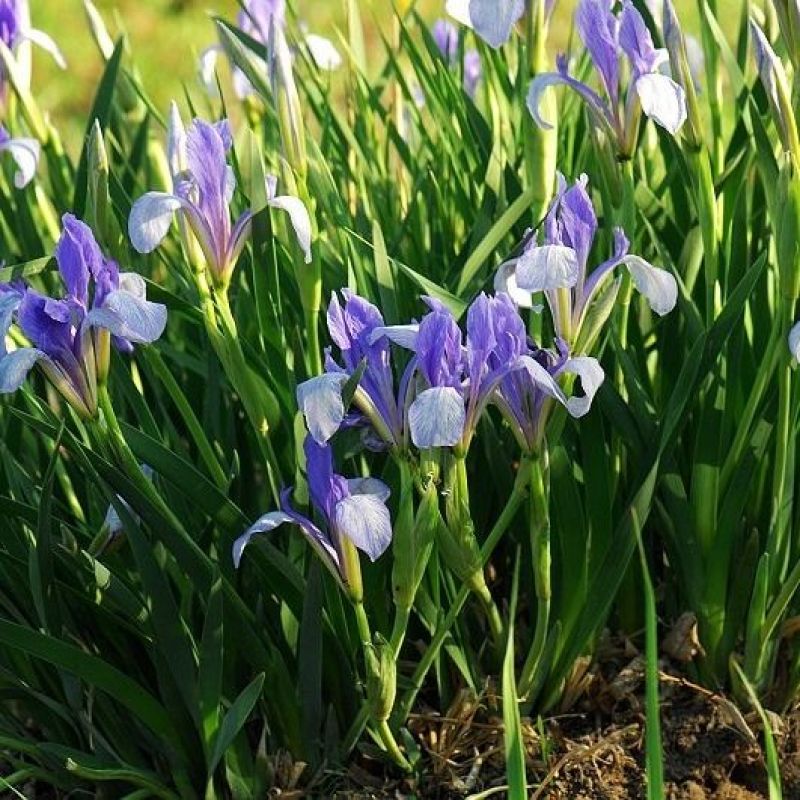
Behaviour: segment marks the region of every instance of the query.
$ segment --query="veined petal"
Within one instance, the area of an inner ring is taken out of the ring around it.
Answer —
[[[496,294],[508,294],[517,306],[523,308],[533,308],[532,292],[527,291],[519,288],[516,277],[516,268],[518,260],[514,259],[501,265],[495,274],[493,286]]]
[[[560,245],[545,245],[531,248],[520,257],[516,271],[516,281],[519,288],[530,292],[545,291],[561,288],[571,288],[577,284],[580,267],[578,254],[573,248]]]
[[[510,37],[512,29],[525,11],[525,0],[469,0],[469,18],[476,33],[493,48],[498,48],[505,44]]]
[[[639,292],[647,299],[650,306],[658,315],[662,316],[672,311],[677,302],[678,288],[675,278],[667,271],[653,266],[640,257],[633,255],[626,255],[621,262],[627,266],[634,283]]]
[[[438,447],[450,447],[456,445],[463,435],[466,416],[464,400],[454,387],[434,387],[421,392],[411,405],[408,414],[412,441],[417,448],[424,449]]]
[[[11,393],[17,390],[21,385],[34,365],[41,359],[46,357],[42,351],[34,348],[22,348],[0,356],[0,394]]]
[[[794,360],[800,362],[800,321],[793,326],[790,332],[788,339],[789,347],[791,353]]]
[[[116,290],[108,295],[102,307],[92,310],[87,316],[87,324],[104,329],[129,342],[139,344],[149,344],[160,338],[166,326],[167,318],[167,308],[162,304],[150,302],[125,290]]]
[[[352,495],[373,495],[383,502],[389,499],[391,492],[388,486],[378,479],[372,477],[347,479],[348,489]]]
[[[589,412],[594,397],[604,381],[605,377],[603,369],[595,358],[582,356],[571,358],[567,361],[563,368],[564,373],[576,375],[580,378],[584,394],[580,397],[574,396],[569,398],[566,403],[567,411],[575,418],[580,418]]]
[[[271,198],[268,202],[271,207],[285,211],[289,216],[292,227],[305,257],[305,263],[309,264],[312,260],[311,248],[312,230],[311,220],[305,204],[298,198],[291,196],[277,196]]]
[[[605,123],[607,119],[607,111],[603,100],[589,87],[580,81],[560,72],[551,72],[537,75],[531,83],[527,97],[527,107],[537,125],[546,130],[552,129],[553,125],[541,117],[540,110],[541,100],[545,91],[552,86],[561,85],[567,86],[577,92],[585,101],[598,120]]]
[[[314,34],[307,34],[305,38],[305,43],[314,62],[319,69],[327,71],[333,71],[339,68],[342,63],[342,56],[330,40],[324,37]]]
[[[14,160],[18,169],[14,176],[14,183],[17,188],[22,189],[32,180],[35,175],[40,155],[40,145],[38,141],[32,138],[14,138],[0,144],[0,149],[5,150]]]
[[[537,361],[529,356],[521,356],[518,362],[518,367],[525,369],[536,387],[546,395],[556,400],[563,405],[567,406],[567,399],[555,379],[548,370]]]
[[[270,532],[283,524],[296,522],[291,516],[282,511],[275,511],[265,514],[260,518],[243,534],[235,540],[232,550],[232,554],[234,566],[238,569],[244,549],[255,535]]]
[[[419,332],[419,324],[408,324],[406,325],[384,326],[376,327],[370,334],[368,342],[371,346],[377,343],[381,338],[385,337],[395,344],[412,351],[416,350],[417,339]]]
[[[374,494],[359,494],[344,498],[336,504],[334,516],[334,527],[339,534],[347,537],[374,562],[382,555],[391,543],[392,534],[391,517],[388,509],[382,500]]]
[[[170,227],[174,213],[182,207],[183,203],[178,197],[164,192],[148,192],[137,200],[132,207],[128,223],[128,230],[131,241],[135,249],[141,253],[150,253],[163,241]]]
[[[659,73],[649,73],[639,77],[635,84],[635,89],[639,97],[644,114],[650,118],[673,135],[678,132],[686,120],[687,114],[686,99],[684,89],[669,77]]]
[[[61,51],[52,38],[47,34],[39,30],[31,28],[22,32],[22,37],[46,51],[54,60],[61,69],[66,69],[67,65],[66,61]]]
[[[6,339],[12,323],[14,314],[18,308],[21,302],[21,296],[15,292],[4,292],[0,294],[0,358],[6,354]]]
[[[327,373],[311,379],[299,385],[296,392],[298,406],[304,415],[309,432],[316,442],[323,445],[327,443],[340,428],[345,416],[345,412],[342,394],[343,388],[349,379],[348,375],[340,373]]]

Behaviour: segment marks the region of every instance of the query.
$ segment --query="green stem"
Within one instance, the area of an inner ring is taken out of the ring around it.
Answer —
[[[470,593],[469,586],[463,584],[447,614],[437,627],[432,640],[419,662],[413,674],[410,687],[396,708],[394,718],[399,723],[405,722],[427,675]],[[521,466],[514,488],[500,516],[481,548],[481,558],[483,565],[487,563],[498,543],[505,533],[528,495],[530,476],[530,464],[526,459]]]
[[[305,313],[306,329],[308,340],[308,350],[307,354],[308,362],[309,375],[314,376],[318,374],[322,367],[322,358],[319,331],[319,310],[309,309]]]
[[[388,724],[385,719],[374,719],[378,735],[390,758],[405,772],[411,772],[412,768],[400,749]],[[372,636],[367,614],[362,602],[353,603],[360,638],[364,652],[365,669],[368,671],[372,669],[370,655],[368,648],[372,647]],[[367,718],[370,713],[367,709]],[[365,706],[369,707],[369,701]]]
[[[400,651],[405,637],[410,617],[411,608],[396,606],[394,622],[390,642],[396,661],[399,657]]]
[[[537,615],[534,640],[525,662],[518,686],[520,695],[527,696],[538,682],[537,672],[542,662],[546,645],[552,597],[551,576],[550,518],[549,507],[549,468],[547,452],[545,449],[540,456],[532,462],[530,505],[530,529],[531,545],[534,561],[535,590],[537,599]]]

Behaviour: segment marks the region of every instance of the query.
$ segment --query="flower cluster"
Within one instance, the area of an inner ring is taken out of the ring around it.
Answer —
[[[111,343],[122,352],[130,353],[135,344],[151,343],[159,339],[166,325],[166,306],[147,301],[145,282],[138,274],[121,273],[117,264],[103,255],[90,228],[71,214],[63,217],[63,231],[54,255],[67,293],[61,298],[48,297],[21,283],[0,285],[0,393],[11,393],[18,389],[31,369],[37,365],[63,398],[85,419],[96,415],[98,384],[104,381],[108,373]],[[20,346],[9,350],[6,341],[15,321],[20,335],[29,341],[31,346]]]
[[[172,193],[154,191],[146,193],[135,202],[129,218],[129,235],[134,248],[141,253],[152,252],[165,238],[176,213],[185,220],[202,250],[208,267],[215,281],[226,286],[250,232],[254,210],[244,211],[233,224],[231,218],[231,205],[236,187],[236,179],[227,159],[233,143],[230,127],[226,119],[214,124],[196,118],[188,129],[184,129],[177,107],[173,104],[170,115],[169,156],[173,185]],[[287,213],[307,262],[311,260],[311,223],[307,209],[297,197],[277,195],[277,178],[270,176],[267,182],[267,201],[269,206]]]
[[[581,0],[576,15],[577,28],[602,85],[602,95],[586,84],[570,75],[566,56],[562,55],[557,58],[557,72],[538,75],[532,82],[528,97],[528,109],[540,127],[547,128],[551,125],[541,117],[539,109],[543,93],[553,85],[563,84],[576,91],[586,104],[593,122],[616,145],[618,157],[629,157],[634,148],[642,112],[673,135],[679,131],[687,117],[685,92],[681,86],[660,70],[669,61],[666,50],[655,48],[650,34],[641,15],[629,0],[624,0],[621,12],[614,13],[608,0]],[[621,54],[627,60],[630,73],[629,88],[624,92]]]

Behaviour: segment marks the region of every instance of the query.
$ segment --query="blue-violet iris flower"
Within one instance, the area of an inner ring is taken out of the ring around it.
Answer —
[[[417,448],[456,447],[463,452],[467,451],[479,420],[488,405],[495,400],[496,393],[506,377],[517,371],[524,371],[534,390],[563,404],[577,417],[587,412],[592,398],[584,405],[568,402],[552,373],[536,359],[527,347],[511,347],[508,338],[507,301],[482,294],[469,306],[466,342],[453,315],[441,302],[431,298],[424,298],[430,310],[417,326],[397,326],[375,331],[372,337],[386,336],[396,343],[413,351],[415,355],[410,365],[417,377],[416,396],[408,408],[408,425],[413,443]],[[585,393],[593,395],[603,378],[588,380]]]
[[[500,47],[508,41],[515,25],[526,11],[526,0],[447,0],[446,13],[461,24],[471,28],[488,44],[495,49]],[[555,4],[555,0],[545,0],[545,13],[549,19]]]
[[[800,362],[800,322],[797,322],[793,327],[790,332],[788,340],[790,352],[793,358],[796,362]]]
[[[227,164],[227,155],[232,146],[232,136],[227,120],[213,124],[197,118],[185,131],[174,104],[170,117],[169,158],[173,181],[173,193],[153,191],[146,193],[135,202],[130,214],[128,228],[133,247],[140,253],[150,253],[165,239],[174,215],[178,213],[188,225],[200,245],[210,270],[216,281],[227,286],[239,256],[250,233],[254,211],[246,211],[235,222],[231,222],[231,204],[236,185],[232,168]],[[311,221],[305,205],[296,197],[276,195],[277,179],[270,175],[267,186],[268,206],[287,211],[307,264],[311,259]]]
[[[501,370],[503,365],[520,361],[524,355],[532,359],[556,381],[563,375],[572,375],[580,378],[584,395],[566,398],[561,390],[534,378],[528,368],[506,372],[492,397],[492,401],[501,411],[524,452],[533,453],[537,451],[544,435],[547,418],[546,411],[554,399],[564,405],[573,417],[582,417],[589,411],[594,397],[604,380],[604,372],[595,358],[583,356],[570,357],[566,344],[560,339],[556,353],[537,347],[527,336],[525,325],[517,310],[515,303],[508,294],[500,293],[490,300],[496,344],[489,357],[488,367],[491,372]]]
[[[119,351],[130,352],[135,344],[151,343],[160,337],[166,325],[167,312],[165,306],[147,301],[145,282],[138,274],[120,272],[117,264],[103,255],[90,228],[71,214],[63,216],[63,231],[54,254],[67,292],[63,299],[50,298],[20,284],[5,285],[0,292],[0,394],[16,391],[34,365],[38,365],[49,380],[78,413],[89,419],[96,413],[98,375],[103,376],[107,370],[107,346],[103,340],[110,336]],[[19,330],[33,345],[8,351],[5,340],[15,319]]]
[[[296,525],[325,565],[345,590],[349,585],[347,545],[352,545],[361,550],[373,561],[377,560],[389,546],[392,536],[391,518],[386,502],[391,492],[386,485],[374,478],[348,479],[334,472],[332,452],[329,446],[319,444],[309,435],[304,444],[310,498],[321,524],[317,525],[312,519],[296,511],[290,504],[291,488],[282,493],[281,510],[267,513],[255,522],[233,545],[233,562],[238,569],[244,549],[255,535],[270,532],[284,524]]]
[[[546,217],[540,236],[531,238],[521,256],[502,265],[495,276],[495,291],[508,293],[522,307],[532,307],[532,293],[543,292],[550,307],[557,335],[572,345],[576,340],[586,313],[604,280],[620,265],[626,266],[637,289],[645,296],[653,310],[660,315],[668,313],[676,306],[678,292],[675,278],[667,271],[654,267],[638,256],[629,254],[629,242],[621,228],[616,230],[613,256],[588,274],[587,264],[598,227],[597,218],[587,189],[588,179],[584,174],[569,188],[563,176],[559,174],[559,189]]]
[[[452,67],[457,63],[459,51],[459,37],[458,30],[448,20],[437,20],[432,29],[433,38],[445,62]],[[464,54],[463,64],[464,76],[464,89],[469,97],[474,98],[482,77],[482,65],[480,55],[476,49],[467,49]]]
[[[669,60],[666,50],[654,48],[651,35],[641,15],[629,0],[624,0],[621,12],[615,14],[612,10],[614,3],[609,0],[581,0],[577,12],[577,28],[602,84],[605,98],[584,83],[569,75],[567,58],[563,54],[557,58],[557,72],[538,75],[533,79],[528,96],[528,109],[541,128],[551,128],[550,124],[541,117],[539,109],[542,95],[548,87],[562,83],[577,92],[585,102],[595,123],[615,142],[619,157],[629,157],[633,150],[642,112],[673,135],[682,127],[687,115],[686,101],[684,89],[659,69]],[[620,55],[625,54],[630,66],[630,83],[627,95],[623,97]]]
[[[346,421],[346,412],[342,393],[349,380],[363,367],[363,371],[354,398],[354,405],[359,412],[348,422],[371,425],[370,434],[375,434],[384,446],[401,446],[403,439],[403,412],[404,384],[407,380],[401,382],[400,392],[395,395],[390,343],[384,336],[374,339],[375,332],[384,330],[385,323],[380,311],[369,301],[345,289],[342,293],[344,304],[333,293],[328,307],[327,320],[330,337],[340,352],[340,363],[333,358],[329,348],[326,352],[326,372],[299,385],[297,392],[298,405],[305,417],[308,429],[316,441],[321,444],[327,443]]]
[[[23,188],[34,178],[40,155],[40,145],[36,139],[23,137],[19,138],[12,138],[4,126],[0,123],[0,152],[7,152],[13,159],[17,166],[17,170],[14,176],[14,183],[17,188]]]

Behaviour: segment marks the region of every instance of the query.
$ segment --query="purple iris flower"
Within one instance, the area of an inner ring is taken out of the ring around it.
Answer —
[[[34,365],[38,365],[55,387],[80,414],[88,418],[96,413],[98,372],[102,376],[107,367],[103,362],[105,348],[100,338],[111,335],[118,349],[129,352],[135,344],[151,343],[160,337],[165,327],[167,314],[165,306],[147,301],[144,280],[137,274],[120,272],[117,264],[103,255],[90,228],[71,214],[63,216],[63,230],[55,255],[67,294],[61,299],[51,298],[18,284],[4,287],[0,295],[0,394],[16,391]],[[15,319],[18,329],[33,345],[7,351],[6,338]]]
[[[443,58],[449,66],[453,67],[457,63],[459,48],[459,35],[456,27],[446,20],[437,20],[432,29],[432,36]],[[473,48],[465,51],[463,64],[464,68],[464,89],[469,97],[474,98],[482,76],[482,64],[479,52]]]
[[[515,25],[526,11],[526,0],[448,0],[446,10],[449,15],[460,23],[471,28],[488,44],[494,48],[499,48],[507,42]],[[545,13],[549,19],[555,4],[555,0],[545,0]]]
[[[374,331],[373,338],[384,336],[416,353],[411,365],[417,375],[416,396],[408,410],[408,425],[413,443],[417,448],[454,447],[466,451],[482,414],[509,376],[519,371],[525,375],[519,379],[530,384],[530,390],[562,403],[577,417],[587,412],[591,397],[583,408],[567,400],[552,374],[533,357],[538,352],[529,347],[524,332],[524,324],[508,298],[493,298],[481,293],[468,309],[465,341],[454,317],[444,305],[431,298],[424,299],[431,310],[417,326],[403,326]],[[578,371],[564,366],[561,371]]]
[[[540,237],[532,237],[521,256],[502,265],[495,276],[495,291],[508,293],[521,307],[532,307],[532,293],[543,292],[551,309],[556,334],[569,343],[576,341],[585,316],[603,281],[620,265],[626,266],[637,289],[645,296],[653,310],[661,316],[673,309],[677,301],[677,284],[671,273],[653,266],[637,256],[629,254],[629,242],[621,228],[615,231],[614,255],[588,275],[588,261],[598,227],[597,218],[587,188],[589,179],[583,174],[573,186],[568,187],[563,176],[559,174],[559,189],[546,217]]]
[[[548,87],[559,84],[569,86],[583,98],[595,123],[615,142],[619,155],[629,157],[633,149],[642,112],[673,135],[682,127],[687,115],[685,92],[681,86],[658,70],[669,60],[666,51],[654,47],[651,35],[641,15],[629,0],[624,0],[621,12],[615,14],[611,9],[613,5],[609,0],[581,0],[576,19],[579,33],[593,63],[603,89],[604,98],[587,85],[569,75],[567,58],[562,55],[557,60],[558,72],[541,74],[532,81],[528,97],[528,109],[541,128],[551,128],[550,124],[541,118],[539,110],[542,95]],[[630,65],[630,85],[624,97],[621,83],[622,75],[620,57],[623,53]]]
[[[244,549],[255,535],[269,532],[284,524],[293,524],[297,526],[325,565],[345,590],[350,584],[346,546],[352,545],[361,550],[373,561],[377,560],[390,545],[392,536],[391,518],[386,502],[391,492],[386,485],[374,478],[347,479],[334,472],[332,452],[329,446],[319,444],[309,435],[304,444],[309,491],[313,507],[317,513],[320,525],[293,509],[290,503],[291,488],[282,493],[281,510],[267,513],[236,540],[233,546],[233,562],[238,569]]]
[[[243,8],[237,16],[237,26],[254,40],[269,48],[273,26],[283,29],[286,23],[286,0],[245,0]],[[305,44],[312,59],[318,68],[328,71],[337,70],[341,65],[343,58],[330,40],[316,34],[305,34]],[[209,47],[202,53],[200,61],[200,73],[201,79],[210,95],[216,96],[217,88],[215,74],[217,59],[222,49],[218,44]],[[234,90],[238,99],[244,99],[256,93],[254,88],[244,73],[234,65],[232,70]]]
[[[540,349],[530,339],[514,302],[508,294],[502,293],[491,299],[496,345],[489,358],[489,370],[499,370],[506,364],[517,362],[527,355],[541,369],[535,379],[530,369],[516,369],[505,374],[492,397],[492,402],[500,409],[524,451],[534,454],[541,443],[547,418],[544,411],[553,399],[562,403],[573,417],[582,417],[589,411],[594,397],[604,380],[604,372],[596,359],[589,357],[570,357],[565,343],[559,339],[557,352]],[[566,398],[555,383],[561,375],[574,375],[581,379],[583,395]],[[541,378],[544,372],[552,378],[552,384]]]
[[[22,79],[30,84],[30,53],[26,51],[30,44],[35,44],[50,54],[62,69],[66,68],[66,63],[60,50],[50,36],[41,31],[31,27],[28,0],[0,0],[0,42],[16,57]],[[7,88],[5,77],[0,68],[0,99],[4,99]]]
[[[23,188],[34,178],[40,155],[40,146],[38,141],[31,138],[12,138],[2,124],[0,124],[0,152],[7,152],[15,161],[17,168],[14,178],[14,183],[17,188]]]
[[[345,289],[342,293],[344,306],[334,292],[328,307],[327,319],[330,336],[340,353],[340,363],[334,359],[329,349],[326,353],[326,373],[302,383],[297,390],[298,405],[305,417],[308,429],[316,441],[321,444],[328,442],[347,420],[342,393],[346,384],[363,365],[363,371],[356,393],[354,405],[358,410],[347,422],[351,424],[369,424],[385,445],[400,446],[403,440],[403,411],[404,385],[408,380],[402,381],[399,396],[395,394],[393,373],[389,340],[382,336],[374,339],[375,333],[385,330],[384,320],[379,310],[367,300]]]
[[[201,248],[214,278],[220,285],[227,286],[239,256],[250,233],[254,211],[246,211],[232,225],[230,208],[236,184],[232,168],[227,164],[227,155],[232,146],[232,136],[227,120],[213,124],[197,118],[185,132],[174,103],[170,116],[169,157],[173,180],[173,193],[148,192],[135,202],[129,218],[129,234],[134,247],[139,253],[150,253],[165,239],[175,212],[185,221]],[[268,177],[268,205],[286,211],[308,264],[311,259],[311,223],[306,207],[297,197],[276,195],[277,178]]]

